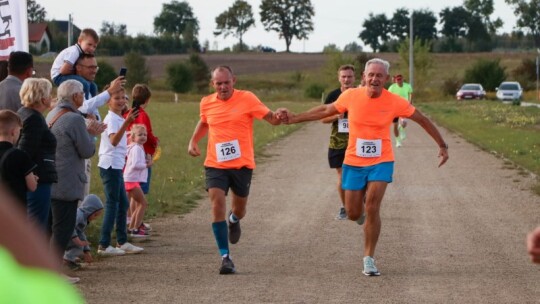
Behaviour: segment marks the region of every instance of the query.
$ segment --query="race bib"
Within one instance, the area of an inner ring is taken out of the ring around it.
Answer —
[[[223,162],[233,160],[241,157],[241,153],[239,144],[238,140],[233,140],[231,141],[222,143],[218,143],[215,145],[216,149],[217,161],[219,162]]]
[[[349,133],[349,128],[348,119],[346,118],[339,118],[338,121],[338,133]]]
[[[362,157],[367,157],[372,158],[381,156],[382,146],[382,140],[380,139],[373,139],[367,140],[359,138],[357,138],[356,145],[356,155]]]

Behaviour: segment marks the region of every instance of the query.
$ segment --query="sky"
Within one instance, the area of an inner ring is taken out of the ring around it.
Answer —
[[[300,41],[293,39],[290,49],[294,52],[321,52],[324,46],[335,43],[341,49],[346,45],[353,42],[363,46],[365,50],[369,50],[358,37],[364,21],[368,17],[369,13],[378,14],[384,13],[390,19],[397,8],[405,8],[411,10],[428,9],[434,12],[437,17],[440,11],[447,7],[463,6],[463,0],[447,0],[443,1],[425,0],[406,1],[400,0],[372,1],[348,0],[311,0],[315,10],[314,23],[314,31],[310,34],[308,39]],[[35,0],[39,5],[45,8],[47,15],[47,19],[64,20],[71,14],[75,25],[81,28],[91,27],[99,32],[103,21],[118,24],[126,24],[129,36],[140,34],[153,35],[153,19],[160,14],[163,4],[172,0],[73,0],[69,1],[49,0]],[[237,39],[231,35],[226,38],[213,36],[216,25],[215,20],[216,16],[227,10],[236,1],[232,0],[187,0],[200,24],[199,39],[201,44],[208,40],[211,50],[222,49],[238,43]],[[279,51],[285,51],[285,41],[279,38],[277,31],[266,32],[260,22],[259,11],[261,0],[246,0],[252,7],[256,21],[255,27],[250,29],[243,37],[244,43],[250,46],[262,45],[271,47]],[[516,22],[516,18],[511,7],[502,0],[494,0],[495,9],[491,19],[498,17],[505,23],[499,33],[508,33],[512,31]]]

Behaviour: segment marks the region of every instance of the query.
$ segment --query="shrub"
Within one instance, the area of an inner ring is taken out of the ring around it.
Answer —
[[[465,75],[463,81],[465,83],[479,83],[483,86],[486,91],[495,91],[495,89],[500,83],[506,79],[506,75],[505,68],[500,65],[500,59],[490,60],[480,59],[470,68],[465,71]]]
[[[312,83],[307,86],[304,92],[305,97],[316,99],[322,98],[321,97],[322,95],[325,89],[326,88],[322,85],[317,83]]]
[[[97,85],[100,90],[106,85],[110,83],[113,80],[118,77],[117,70],[116,72],[114,68],[108,61],[101,59],[100,58],[97,62],[99,69],[94,81]]]
[[[132,87],[136,84],[141,83],[148,84],[150,77],[150,71],[146,64],[146,60],[144,56],[134,52],[129,52],[124,57],[124,62],[126,67],[128,71],[126,75],[127,85],[128,87]]]
[[[535,60],[531,59],[523,59],[521,64],[512,71],[513,78],[521,84],[524,90],[531,90],[535,88],[536,84],[536,64]]]
[[[167,78],[167,82],[171,89],[176,93],[186,93],[192,89],[194,82],[194,78],[191,69],[189,65],[181,61],[177,61],[170,64],[166,67]]]
[[[189,59],[189,67],[190,67],[194,82],[197,91],[203,93],[208,92],[210,79],[210,73],[209,69],[207,65],[198,54],[192,54]]]
[[[454,75],[444,80],[441,86],[441,92],[445,95],[455,95],[458,90],[459,90],[461,83],[461,81]]]

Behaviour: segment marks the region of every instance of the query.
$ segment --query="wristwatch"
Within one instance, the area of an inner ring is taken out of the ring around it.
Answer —
[[[443,143],[445,144],[439,147],[441,148],[448,149],[448,144],[446,143]]]

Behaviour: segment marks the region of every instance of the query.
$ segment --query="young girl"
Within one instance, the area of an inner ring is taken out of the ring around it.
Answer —
[[[106,198],[105,210],[98,250],[98,254],[103,255],[122,255],[126,253],[138,253],[143,251],[143,248],[135,246],[127,242],[127,233],[126,216],[129,203],[126,194],[122,170],[125,164],[125,159],[127,155],[127,137],[125,133],[127,127],[135,118],[137,111],[131,110],[125,120],[122,116],[122,111],[126,104],[125,90],[122,89],[112,94],[108,102],[109,111],[104,120],[107,127],[106,131],[102,135],[99,150],[99,160],[98,164]],[[116,223],[116,229],[117,247],[111,247],[111,233]]]
[[[145,126],[141,124],[135,124],[131,126],[130,137],[131,142],[127,149],[127,159],[124,171],[124,178],[125,186],[130,202],[131,218],[128,230],[132,237],[147,237],[149,234],[143,224],[143,217],[148,204],[140,184],[147,181],[148,173],[148,164],[143,146],[147,139],[147,131]]]

